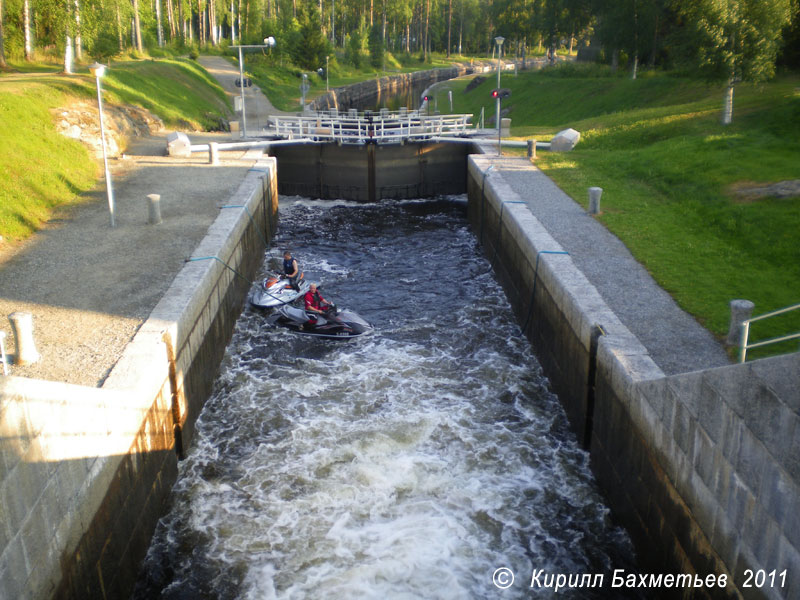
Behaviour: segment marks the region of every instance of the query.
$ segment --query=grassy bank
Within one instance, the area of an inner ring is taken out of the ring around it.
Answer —
[[[582,133],[581,141],[570,154],[540,153],[537,163],[572,197],[586,206],[588,186],[604,188],[600,221],[615,233],[681,306],[718,336],[727,334],[730,299],[745,298],[756,303],[756,316],[800,301],[800,198],[763,198],[735,193],[748,186],[800,178],[800,77],[786,77],[761,86],[741,84],[736,90],[733,125],[721,126],[722,86],[661,74],[650,74],[635,81],[597,71],[570,67],[565,70],[502,76],[502,86],[512,89],[512,96],[502,106],[511,108],[512,136],[545,140],[562,128],[573,127]],[[465,81],[453,84],[456,112],[479,112],[485,105],[487,118],[496,110],[489,94],[497,81],[493,76],[476,89],[464,94]],[[753,339],[764,339],[800,330],[800,314],[796,313],[753,325]],[[796,340],[767,352],[797,350]],[[439,107],[447,98],[440,90]]]
[[[54,111],[77,100],[96,101],[95,81],[85,68],[72,76],[59,75],[46,65],[34,65],[33,73],[9,73],[0,75],[0,129],[3,133],[0,148],[0,236],[11,241],[26,238],[49,219],[54,209],[77,201],[81,193],[94,187],[101,170],[82,144],[58,134],[54,124]],[[163,119],[167,127],[207,128],[215,122],[214,116],[228,111],[224,92],[204,70],[191,61],[170,59],[161,61],[140,61],[112,64],[103,80],[104,103],[134,104],[145,107]]]

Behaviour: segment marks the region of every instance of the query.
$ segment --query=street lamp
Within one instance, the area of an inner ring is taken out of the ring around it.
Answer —
[[[325,70],[326,78],[326,92],[330,91],[329,90],[329,79],[328,75],[329,71],[329,55],[326,55],[326,66]]]
[[[100,125],[105,175],[107,195],[110,215],[110,223],[111,227],[115,227],[115,217],[114,202],[112,184],[108,164],[107,153],[104,129],[104,121],[100,79],[103,77],[106,67],[98,62],[93,63],[89,68],[91,73],[96,79],[97,95],[98,101]]]
[[[500,57],[501,48],[504,41],[503,36],[498,36],[494,39],[497,45],[497,89],[500,89],[501,66]],[[500,139],[501,131],[501,127],[500,110],[501,100],[499,96],[496,99],[496,123],[498,134],[498,140]],[[498,143],[498,154],[500,154],[500,146]]]
[[[302,80],[300,88],[301,94],[302,95],[301,102],[301,112],[305,113],[305,101],[307,92],[310,90],[310,86],[308,82],[308,76],[306,73],[302,73]]]
[[[243,56],[242,48],[271,48],[276,45],[276,41],[274,37],[270,36],[264,39],[264,45],[240,45],[236,46],[232,45],[231,47],[237,47],[239,51],[239,58],[240,76],[239,80],[242,109],[242,126],[243,132],[242,137],[247,138],[246,115],[244,92],[245,83],[244,79]]]

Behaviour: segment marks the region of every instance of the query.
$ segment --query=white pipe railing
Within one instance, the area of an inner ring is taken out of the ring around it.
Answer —
[[[469,129],[470,115],[437,115],[431,116],[421,115],[417,112],[390,112],[381,113],[369,114],[345,115],[319,113],[313,116],[288,117],[276,116],[271,117],[269,128],[275,136],[290,140],[299,136],[312,138],[317,141],[331,141],[342,144],[362,144],[368,141],[378,143],[393,143],[406,140],[417,140],[428,139],[433,136],[460,136],[471,134],[474,130]]]
[[[751,323],[795,310],[800,309],[800,304],[796,304],[756,317],[742,321],[741,328],[742,328],[739,358],[739,363],[745,363],[747,350],[793,339],[800,339],[800,332],[766,340],[750,344],[748,344],[749,328]]]

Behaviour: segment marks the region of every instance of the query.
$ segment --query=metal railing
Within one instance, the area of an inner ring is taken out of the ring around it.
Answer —
[[[749,319],[742,321],[741,328],[741,339],[739,357],[739,362],[744,363],[746,359],[746,352],[751,349],[794,339],[800,339],[800,332],[766,340],[750,344],[748,342],[750,323],[793,311],[794,310],[800,309],[800,304],[796,304]]]
[[[469,127],[470,115],[423,115],[416,111],[406,111],[371,113],[347,113],[347,115],[329,112],[321,112],[311,116],[270,116],[269,133],[284,139],[308,138],[317,141],[329,141],[341,144],[392,143],[429,139],[433,137],[469,135],[472,131]]]
[[[6,357],[5,346],[4,341],[6,336],[6,332],[0,331],[0,360],[2,363],[3,376],[8,376],[8,367],[6,361]]]

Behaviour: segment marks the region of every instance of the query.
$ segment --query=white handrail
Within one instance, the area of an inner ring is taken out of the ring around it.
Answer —
[[[742,331],[741,336],[739,359],[739,363],[745,363],[747,350],[793,339],[800,339],[800,332],[758,342],[752,344],[748,344],[749,331],[750,323],[796,310],[800,308],[800,303],[780,309],[749,319],[742,321],[741,326]]]
[[[276,116],[270,117],[270,125],[274,130],[276,136],[290,139],[297,134],[310,137],[320,141],[328,140],[343,144],[362,144],[368,141],[378,143],[396,142],[404,140],[421,140],[444,135],[457,136],[466,134],[471,115],[444,115],[424,116],[416,112],[385,113],[373,116],[371,113],[342,116],[322,112],[309,116],[294,116],[288,117]]]

